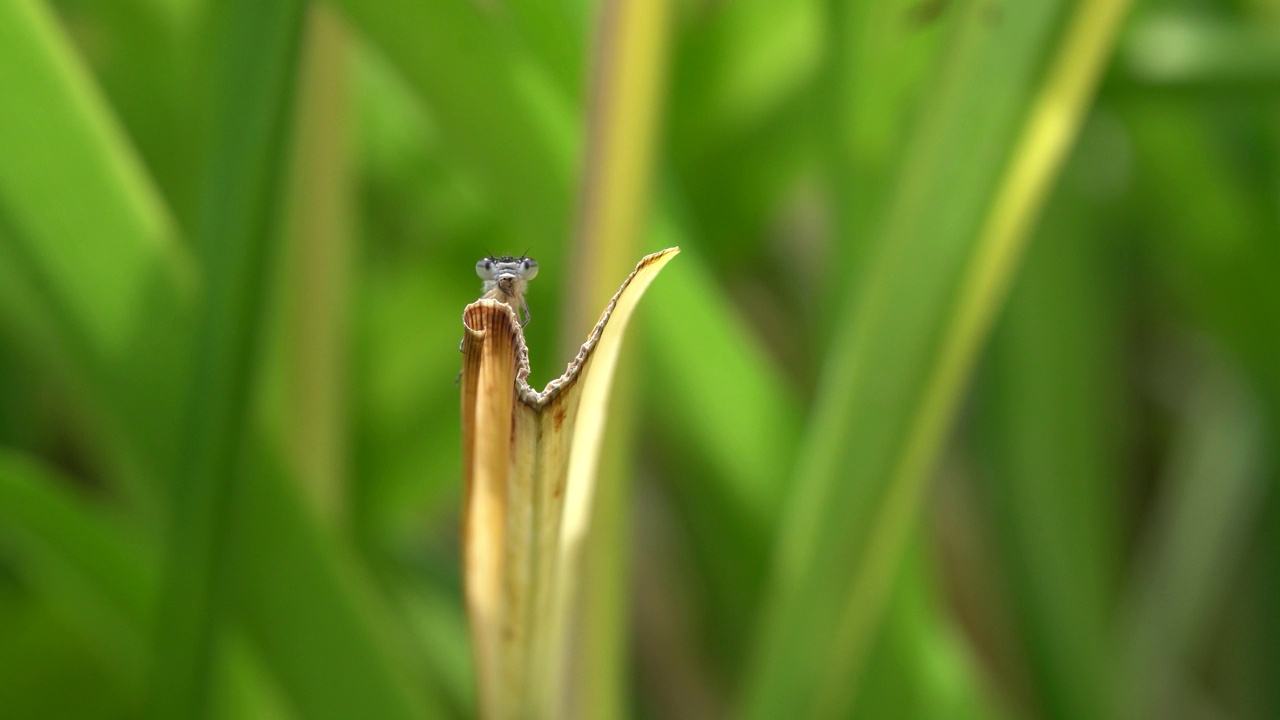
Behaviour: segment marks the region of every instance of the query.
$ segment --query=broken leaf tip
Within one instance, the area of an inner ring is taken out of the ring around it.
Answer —
[[[624,296],[634,294],[636,301],[664,265],[681,250],[678,246],[650,254],[641,259],[608,303],[599,320],[574,358],[561,376],[553,380],[539,393],[528,385],[529,363],[523,329],[518,317],[516,308],[504,301],[487,297],[470,304],[464,310],[463,318],[466,335],[463,342],[464,376],[469,364],[478,362],[478,354],[468,349],[478,347],[488,333],[497,333],[510,338],[515,353],[517,392],[523,402],[534,408],[541,408],[566,388],[572,385],[599,342],[601,336]],[[628,315],[634,305],[633,301],[627,308]]]

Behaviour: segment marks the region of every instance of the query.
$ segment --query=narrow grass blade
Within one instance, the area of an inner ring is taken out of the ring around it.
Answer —
[[[874,0],[827,0],[826,66],[818,88],[825,148],[825,169],[834,198],[835,221],[841,237],[827,266],[825,280],[830,293],[838,294],[861,282],[858,275],[869,266],[878,228],[895,188],[882,180],[891,176],[918,137],[915,125],[920,91],[941,52],[956,52],[948,43],[954,23],[965,21],[964,14],[943,2],[909,3]],[[838,308],[821,309],[824,323],[832,321]]]
[[[193,131],[200,101],[207,93],[200,85],[198,58],[203,49],[200,39],[207,8],[203,3],[129,1],[123,2],[78,2],[73,5],[53,4],[80,49],[119,120],[180,226],[187,227],[192,218],[199,159],[204,148],[202,134]]]
[[[668,27],[669,1],[607,0],[601,7],[596,42],[595,68],[587,110],[585,169],[581,184],[578,225],[573,250],[573,279],[566,301],[570,320],[565,329],[566,337],[575,338],[594,320],[594,309],[613,293],[611,277],[626,271],[642,233],[648,207],[650,178],[664,81]],[[566,349],[574,343],[565,341]]]
[[[310,4],[300,82],[297,142],[293,162],[287,267],[284,280],[283,368],[286,401],[285,440],[296,476],[322,516],[339,522],[346,514],[348,441],[346,424],[350,301],[353,274],[352,220],[354,187],[350,154],[350,95],[346,70],[351,60],[349,34],[343,19],[327,4]]]
[[[616,294],[568,370],[538,394],[525,381],[529,371],[523,333],[513,308],[496,300],[482,300],[468,306],[464,314],[462,393],[463,457],[466,494],[464,513],[464,569],[481,718],[492,720],[521,717],[563,718],[562,693],[570,638],[568,611],[577,595],[583,543],[587,533],[610,388],[627,324],[646,287],[679,249],[671,249],[645,257]]]
[[[298,46],[304,6],[303,0],[237,0],[218,7],[219,35],[215,46],[212,130],[197,235],[206,291],[199,319],[187,387],[189,393],[182,454],[177,458],[165,579],[157,624],[150,716],[200,718],[209,712],[209,682],[217,633],[225,618],[227,557],[230,535],[229,513],[237,484],[245,478],[246,442],[258,358],[269,263],[277,244],[275,228],[289,134]]]
[[[607,0],[598,7],[591,60],[592,70],[586,111],[585,158],[578,199],[579,217],[571,251],[571,271],[565,299],[565,322],[561,329],[562,347],[569,349],[594,319],[594,310],[614,292],[613,280],[626,272],[637,252],[649,218],[650,186],[664,98],[672,3],[668,0]],[[609,460],[599,473],[609,480],[590,508],[595,529],[582,569],[584,593],[574,601],[575,631],[564,630],[580,639],[574,655],[580,659],[567,702],[572,717],[606,720],[623,716],[627,657],[624,627],[628,613],[626,549],[630,535],[629,512],[635,412],[634,375],[623,364],[613,396],[613,409],[603,442],[609,449]]]
[[[1038,92],[1033,93],[1038,48],[1051,36],[1057,2],[1005,7],[1000,24],[991,25],[979,5],[968,6],[954,38],[955,61],[948,65],[918,151],[905,170],[893,212],[867,284],[853,295],[827,365],[809,438],[797,471],[797,495],[784,524],[755,669],[746,683],[745,717],[763,720],[796,713],[814,718],[842,717],[851,705],[864,660],[918,511],[928,475],[977,352],[1004,293],[1030,227],[1083,114],[1128,3],[1089,0],[1076,7]],[[1012,147],[1008,160],[994,168],[984,150]],[[979,84],[999,92],[976,93]]]

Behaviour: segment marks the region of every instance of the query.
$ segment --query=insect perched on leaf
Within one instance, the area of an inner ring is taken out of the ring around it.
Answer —
[[[486,257],[476,263],[476,273],[484,282],[482,298],[498,300],[514,308],[522,309],[525,317],[520,326],[526,326],[532,317],[524,296],[527,290],[528,281],[534,278],[538,271],[538,265],[536,261],[525,256],[518,257],[504,256],[502,257]]]

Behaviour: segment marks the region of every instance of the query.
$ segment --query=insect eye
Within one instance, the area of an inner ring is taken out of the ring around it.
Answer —
[[[534,259],[524,258],[521,263],[522,274],[525,279],[531,279],[537,274],[538,268],[537,262]]]
[[[482,278],[489,278],[493,264],[492,259],[486,258],[476,262],[476,271],[478,276]]]

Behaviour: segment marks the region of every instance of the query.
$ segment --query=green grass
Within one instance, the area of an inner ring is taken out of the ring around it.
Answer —
[[[1267,718],[1280,713],[1277,419],[1280,415],[1280,254],[1277,17],[1274,2],[903,0],[679,2],[410,2],[0,0],[0,639],[0,707],[16,717],[472,717],[474,709],[456,544],[461,485],[456,387],[461,308],[478,295],[472,264],[487,251],[537,257],[528,336],[537,385],[557,374],[609,288],[641,253],[678,244],[684,252],[646,299],[620,372],[584,610],[583,669],[572,692],[584,717]]]

